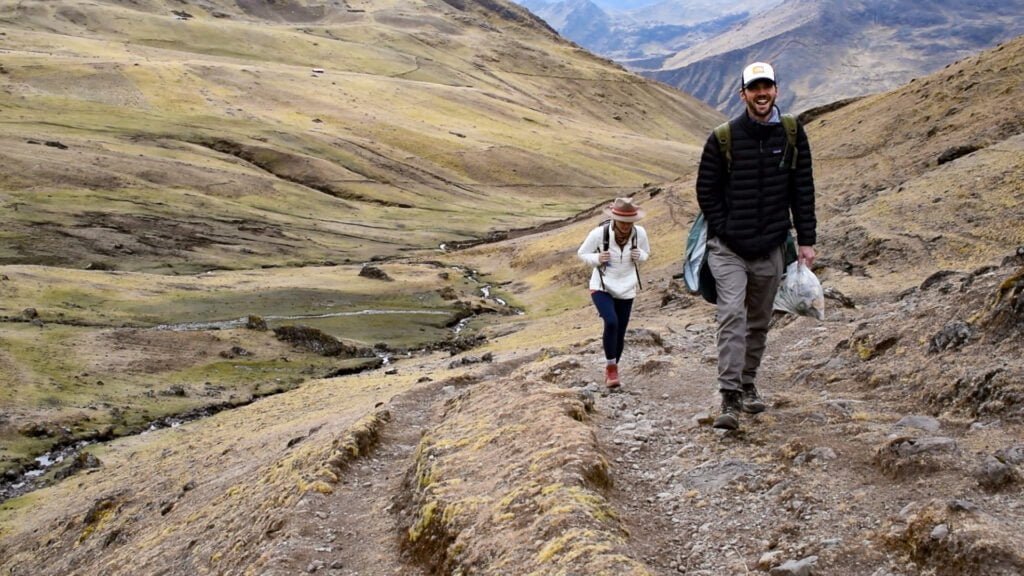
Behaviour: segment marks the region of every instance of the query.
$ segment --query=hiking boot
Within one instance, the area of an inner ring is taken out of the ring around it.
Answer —
[[[605,375],[605,383],[607,388],[611,389],[619,387],[621,384],[619,379],[617,365],[615,364],[610,364],[606,366]]]
[[[758,393],[756,386],[752,384],[744,384],[742,388],[741,399],[741,405],[742,411],[751,414],[757,414],[765,411],[767,407],[765,403]]]
[[[739,417],[742,407],[741,392],[730,390],[721,390],[722,397],[721,414],[714,420],[713,427],[728,430],[736,430],[739,426]]]

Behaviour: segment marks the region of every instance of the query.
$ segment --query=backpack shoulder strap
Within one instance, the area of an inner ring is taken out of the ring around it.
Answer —
[[[786,132],[788,146],[791,151],[790,168],[795,170],[797,157],[797,144],[798,122],[796,117],[791,114],[782,114],[781,120]]]
[[[638,264],[634,260],[634,268],[637,280],[639,290],[643,289],[641,277],[640,276]],[[638,232],[636,227],[634,226],[632,233],[632,249],[637,249],[637,242]]]
[[[607,220],[602,224],[603,230],[603,236],[602,245],[599,251],[602,252],[606,252],[609,250],[610,242],[610,234],[611,220]],[[599,265],[596,269],[600,278],[602,290],[605,290],[603,275],[603,271],[604,265]]]
[[[781,121],[786,130],[788,143],[792,146],[796,147],[797,133],[797,128],[798,124],[797,119],[793,114],[781,114]]]
[[[719,142],[720,150],[726,161],[726,170],[731,171],[732,154],[731,153],[731,129],[730,124],[728,121],[719,125],[714,129],[714,133]]]

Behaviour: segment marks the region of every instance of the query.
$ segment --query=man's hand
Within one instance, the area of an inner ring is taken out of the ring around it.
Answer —
[[[816,256],[815,250],[813,246],[798,246],[798,261],[809,269],[815,260]]]
[[[600,252],[599,255],[599,262],[600,264],[604,264],[608,263],[611,259],[611,255],[610,252],[605,251],[607,252]]]
[[[639,261],[640,259],[640,251],[638,248],[634,248],[630,250],[631,258],[634,261]]]

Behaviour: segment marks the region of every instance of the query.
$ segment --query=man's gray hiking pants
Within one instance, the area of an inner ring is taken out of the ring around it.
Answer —
[[[784,267],[784,244],[765,257],[748,260],[736,254],[717,238],[712,238],[707,241],[708,262],[716,281],[717,293],[717,312],[719,326],[717,336],[718,358],[718,390],[741,390],[743,384],[753,383],[765,349],[768,328],[772,315],[774,301]]]

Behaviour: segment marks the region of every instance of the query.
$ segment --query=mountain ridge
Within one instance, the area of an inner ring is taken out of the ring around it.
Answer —
[[[716,85],[715,74],[724,70],[741,70],[745,64],[754,61],[771,61],[777,69],[782,89],[779,100],[782,106],[800,111],[839,99],[860,96],[883,89],[891,89],[923,73],[933,72],[952,61],[1019,35],[1024,25],[1017,16],[1024,7],[995,3],[985,5],[984,17],[979,17],[977,4],[939,1],[895,6],[874,2],[847,3],[810,0],[789,0],[777,7],[710,41],[676,54],[662,63],[662,70],[644,74],[690,92],[731,116],[742,108],[735,94],[738,85]]]
[[[873,1],[835,2],[828,0],[789,0],[768,5],[735,3],[704,10],[697,20],[675,24],[668,15],[658,16],[659,4],[643,8],[652,15],[650,21],[636,22],[630,15],[595,13],[597,6],[584,2],[524,2],[543,18],[558,15],[552,22],[562,35],[597,53],[610,57],[639,73],[690,93],[730,116],[742,109],[732,82],[724,81],[752,61],[770,61],[775,64],[783,86],[780,103],[796,112],[898,86],[918,76],[932,73],[946,64],[1024,33],[1024,22],[1018,17],[1024,6],[994,2],[980,4],[942,0],[899,4]]]

